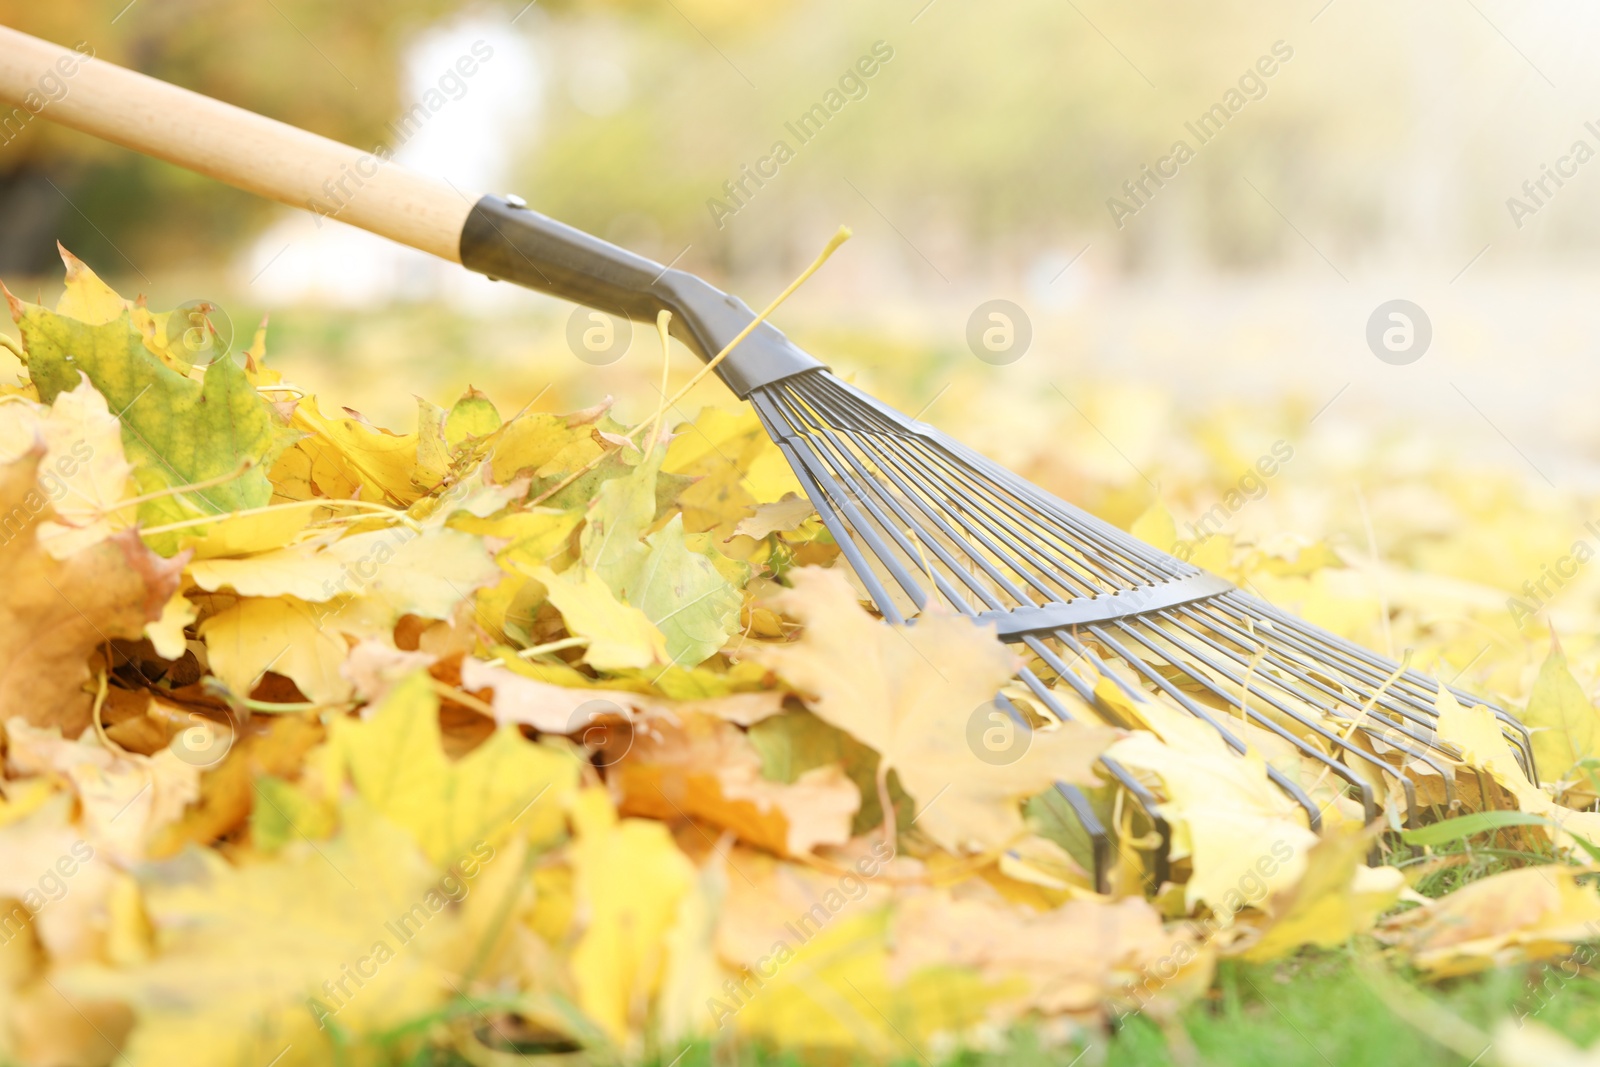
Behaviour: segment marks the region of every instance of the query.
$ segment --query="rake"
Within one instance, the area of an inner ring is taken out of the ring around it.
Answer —
[[[383,149],[369,154],[0,26],[0,99],[68,126],[296,207],[308,208],[474,270],[619,316],[650,322],[670,310],[672,334],[706,361],[748,333],[714,369],[733,393],[751,404],[884,619],[901,624],[936,608],[969,616],[1028,653],[1018,680],[1036,706],[1059,721],[1075,717],[1068,689],[1113,723],[1121,714],[1074,667],[1088,658],[1134,702],[1163,696],[1215,730],[1234,752],[1246,752],[1239,720],[1274,736],[1358,801],[1370,822],[1394,788],[1404,796],[1404,822],[1414,825],[1440,798],[1421,797],[1403,768],[1413,761],[1438,775],[1445,809],[1457,807],[1456,755],[1441,745],[1434,728],[1440,683],[1305,622],[1058,499],[940,432],[843,382],[740,301],[691,274],[663,266],[529,210],[517,196],[473,196],[392,163]],[[1103,768],[1142,808],[1160,839],[1152,877],[1165,879],[1170,832],[1158,799],[1132,771],[1107,758]],[[1104,887],[1112,839],[1086,794],[1065,783],[1057,788],[1092,842],[1097,878]],[[1492,708],[1524,771],[1537,782],[1529,733],[1504,709]],[[1271,780],[1303,809],[1310,829],[1320,829],[1322,812],[1298,781],[1269,764]],[[996,703],[1022,722],[1017,706],[1002,695]],[[1451,688],[1464,703],[1484,701]],[[1493,790],[1478,779],[1484,804]]]

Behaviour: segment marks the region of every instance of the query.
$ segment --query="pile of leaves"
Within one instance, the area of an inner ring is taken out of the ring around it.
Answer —
[[[732,1036],[795,1050],[898,1058],[995,1043],[1017,1024],[1065,1042],[1134,1011],[1164,1018],[1205,991],[1219,958],[1269,959],[1374,931],[1397,957],[1440,977],[1565,951],[1600,928],[1600,898],[1581,880],[1598,828],[1584,777],[1600,743],[1600,719],[1556,654],[1535,686],[1540,761],[1564,781],[1559,799],[1524,777],[1486,708],[1441,707],[1439,735],[1522,811],[1482,815],[1554,862],[1505,871],[1433,899],[1408,884],[1459,859],[1369,867],[1373,849],[1407,848],[1328,786],[1324,834],[1267,779],[1268,753],[1232,754],[1213,730],[1156,698],[1139,705],[1102,686],[1137,731],[1110,728],[1085,704],[1078,724],[1036,722],[1025,753],[997,763],[973,737],[1021,664],[1015,652],[967,619],[933,615],[899,628],[874,617],[780,454],[748,411],[708,409],[691,421],[618,424],[606,409],[503,415],[472,390],[446,409],[421,400],[416,431],[399,435],[320,402],[267,367],[264,329],[240,356],[193,365],[189,319],[126,301],[68,255],[65,293],[53,311],[8,294],[28,380],[0,394],[0,695],[5,741],[0,831],[0,1058],[22,1064],[386,1062],[445,1045],[475,1064],[581,1049],[634,1060]],[[1149,818],[1094,770],[1107,753],[1140,776],[1173,829],[1169,878],[1159,885]],[[1096,891],[1094,852],[1062,784],[1090,798],[1113,830],[1109,892]],[[1263,555],[1213,565],[1286,573]]]

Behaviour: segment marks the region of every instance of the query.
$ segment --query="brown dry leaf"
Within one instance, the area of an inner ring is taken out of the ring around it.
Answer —
[[[200,796],[200,768],[186,761],[170,747],[150,756],[107,748],[93,731],[86,731],[76,740],[64,740],[58,728],[38,729],[17,716],[5,722],[7,771],[16,776],[59,774],[69,780],[81,804],[83,833],[90,843],[122,864],[131,864],[144,858],[149,839],[180,818],[188,804]]]
[[[848,581],[835,571],[804,567],[790,575],[795,587],[774,597],[775,606],[806,624],[799,641],[784,645],[748,646],[742,656],[771,668],[805,694],[815,715],[881,753],[883,774],[892,769],[921,808],[917,827],[948,851],[999,849],[1025,834],[1019,801],[1060,781],[1093,784],[1095,760],[1119,734],[1108,728],[1071,724],[1034,731],[1024,752],[1007,763],[981,759],[969,736],[975,717],[986,725],[995,694],[1009,681],[1018,664],[1015,657],[990,631],[960,617],[927,615],[908,627],[892,627],[872,618],[860,606]]]
[[[88,725],[93,696],[84,687],[91,677],[87,661],[95,649],[113,639],[139,639],[147,623],[158,620],[181,579],[183,559],[166,560],[148,549],[133,530],[121,531],[62,560],[53,559],[37,541],[37,524],[53,517],[48,495],[38,486],[38,454],[0,466],[0,573],[5,575],[6,595],[0,602],[0,707],[15,711],[36,727],[58,726],[66,736],[75,737]]]
[[[629,750],[611,768],[609,779],[623,813],[671,821],[694,817],[731,831],[750,844],[784,855],[804,855],[823,845],[842,845],[849,840],[852,821],[861,803],[860,791],[837,764],[814,768],[790,784],[763,779],[760,755],[739,727],[707,715],[681,711],[673,715],[651,715],[634,726]]]
[[[542,732],[575,734],[597,717],[653,713],[669,714],[680,711],[707,715],[746,727],[778,714],[782,709],[784,693],[773,690],[673,701],[662,700],[624,689],[579,688],[551,684],[516,672],[515,666],[492,664],[468,656],[461,663],[462,686],[490,700],[498,722],[527,724]]]
[[[180,818],[150,842],[150,854],[155,857],[172,856],[188,843],[207,844],[242,824],[249,816],[255,801],[255,780],[262,775],[285,777],[295,775],[306,755],[324,736],[321,725],[293,714],[258,718],[243,736],[235,740],[222,761],[201,776],[199,801],[187,809]]]
[[[1186,926],[1167,931],[1155,909],[1142,899],[1074,900],[1041,915],[1008,903],[962,898],[947,890],[910,895],[899,904],[893,923],[892,975],[905,976],[924,968],[953,966],[972,969],[997,986],[1020,977],[1026,984],[1026,994],[999,1000],[991,1009],[991,1022],[1012,1024],[1034,1011],[1049,1015],[1098,1015],[1105,1006],[1168,1012],[1196,998],[1209,985],[1215,955]]]
[[[1596,868],[1546,865],[1503,871],[1467,885],[1439,899],[1388,921],[1384,927],[1414,965],[1438,979],[1524,962],[1566,955],[1577,942],[1600,939],[1600,896],[1593,884],[1578,881],[1595,873]]]

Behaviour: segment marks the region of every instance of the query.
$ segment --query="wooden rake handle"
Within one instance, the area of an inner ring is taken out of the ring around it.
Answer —
[[[5,27],[0,27],[0,98],[11,110],[0,109],[0,136],[7,140],[38,116],[294,207],[331,214],[339,220],[459,264],[461,235],[479,194],[414,172],[378,156]]]

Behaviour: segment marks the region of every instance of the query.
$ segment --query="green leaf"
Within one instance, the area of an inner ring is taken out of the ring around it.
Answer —
[[[168,367],[148,349],[126,311],[113,320],[95,326],[7,296],[27,353],[28,372],[45,404],[79,384],[81,374],[86,375],[121,420],[125,452],[133,464],[141,495],[227,477],[249,459],[253,466],[240,475],[208,487],[149,501],[140,506],[140,522],[147,527],[268,504],[273,492],[267,473],[276,457],[299,436],[254,389],[240,366],[227,357],[210,364],[199,382]],[[170,535],[150,539],[157,551],[175,552],[180,539]]]
[[[625,475],[608,480],[597,490],[586,515],[586,524],[580,538],[581,559],[599,574],[614,591],[620,594],[624,578],[635,570],[642,551],[640,540],[655,518],[655,493],[656,479],[663,453],[659,450]]]
[[[493,403],[482,393],[470,388],[453,406],[445,419],[444,432],[446,442],[453,453],[469,440],[485,437],[502,427],[502,420]]]
[[[1433,847],[1498,829],[1517,826],[1548,825],[1551,821],[1542,816],[1516,811],[1485,811],[1452,818],[1420,828],[1403,831],[1401,837],[1405,843],[1416,846]]]
[[[1419,828],[1402,832],[1401,837],[1405,843],[1416,846],[1432,847],[1497,829],[1519,826],[1541,826],[1563,829],[1559,821],[1544,816],[1517,811],[1485,811],[1457,817]],[[1570,838],[1595,861],[1600,862],[1600,847],[1568,829]]]
[[[726,580],[710,557],[690,551],[686,544],[681,514],[648,539],[644,551],[631,557],[631,568],[621,576],[621,599],[643,611],[664,635],[672,663],[691,668],[715,654],[738,629],[743,596],[738,587]]]
[[[657,516],[658,471],[665,451],[658,450],[627,474],[610,480],[600,487],[587,513],[579,544],[583,560],[623,602],[642,611],[663,634],[672,664],[691,668],[718,652],[737,629],[743,598],[739,588],[748,580],[748,567],[722,557],[702,539],[697,549],[689,546],[679,514],[645,541],[640,540]]]
[[[1072,807],[1057,789],[1051,788],[1029,798],[1024,807],[1024,816],[1030,827],[1039,835],[1062,847],[1086,870],[1095,870],[1096,862],[1093,840]],[[1115,826],[1112,809],[1114,791],[1110,789],[1085,789],[1084,793],[1105,827]]]

